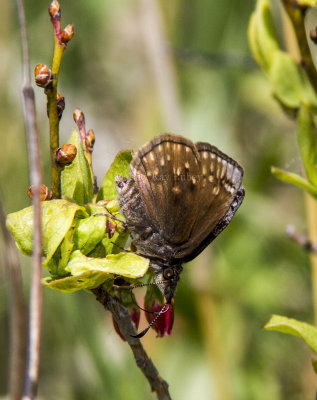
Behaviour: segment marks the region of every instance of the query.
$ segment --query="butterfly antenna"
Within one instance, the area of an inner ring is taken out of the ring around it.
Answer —
[[[169,309],[170,307],[168,303],[165,303],[160,311],[150,324],[149,324],[147,328],[146,328],[138,334],[136,335],[131,335],[132,337],[137,338],[139,339],[143,337],[155,323],[162,314],[166,313]],[[167,310],[166,307],[166,306],[168,306]]]

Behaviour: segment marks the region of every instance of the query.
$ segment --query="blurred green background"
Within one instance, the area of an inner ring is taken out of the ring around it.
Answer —
[[[176,294],[174,336],[157,339],[153,330],[143,338],[144,345],[163,377],[168,381],[173,399],[272,400],[314,399],[316,389],[315,376],[311,364],[312,353],[300,339],[262,330],[262,325],[273,312],[312,323],[310,268],[307,254],[285,236],[286,224],[294,224],[300,233],[306,229],[304,196],[299,190],[275,180],[270,173],[270,166],[274,165],[300,173],[301,169],[293,122],[287,119],[270,94],[269,85],[252,60],[247,43],[247,24],[255,2],[250,0],[173,0],[91,0],[61,1],[63,26],[69,23],[75,24],[75,35],[64,56],[58,91],[66,97],[66,107],[61,124],[61,143],[66,142],[73,126],[72,113],[76,106],[85,112],[87,126],[95,130],[94,170],[100,182],[117,152],[122,149],[137,149],[143,143],[162,131],[179,133],[195,141],[209,141],[244,165],[246,198],[232,222],[219,238],[194,261],[186,265]],[[45,289],[44,293],[39,398],[48,400],[153,399],[148,383],[135,365],[130,348],[114,333],[110,317],[89,293],[63,294]],[[0,0],[1,18],[0,30],[1,144],[0,184],[2,200],[7,214],[30,204],[27,196],[28,176],[24,130],[20,100],[21,68],[19,32],[14,2]],[[47,11],[50,2],[26,0],[25,5],[27,13],[32,70],[37,63],[51,64],[53,34]],[[8,297],[5,270],[1,256],[0,283],[0,397],[6,394],[8,347]],[[49,184],[50,170],[45,96],[40,88],[35,88],[43,157],[44,183]],[[25,294],[27,299],[30,279],[30,259],[21,256]]]

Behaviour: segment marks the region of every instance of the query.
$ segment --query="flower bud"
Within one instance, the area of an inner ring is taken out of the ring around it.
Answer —
[[[74,25],[70,24],[64,28],[64,29],[61,34],[61,42],[66,45],[72,38],[74,35]]]
[[[48,10],[52,21],[55,21],[60,20],[61,16],[60,6],[58,1],[56,0],[54,0],[50,5]]]
[[[40,200],[42,201],[51,200],[53,196],[52,197],[52,193],[45,184],[41,184],[40,189]],[[32,184],[28,189],[27,193],[30,199],[32,199],[34,195],[34,187]]]
[[[310,38],[316,45],[317,43],[317,27],[314,29],[310,30]]]
[[[77,153],[77,149],[75,145],[71,144],[65,144],[60,148],[58,148],[55,154],[56,160],[57,163],[61,165],[67,165],[71,164],[74,159],[75,158]]]
[[[61,96],[62,95],[58,92],[57,91],[56,103],[58,116],[59,120],[62,118],[62,115],[65,108],[65,97]]]
[[[91,152],[93,151],[93,147],[95,142],[95,138],[94,131],[91,129],[89,129],[86,135],[85,141],[86,149]]]
[[[81,126],[85,124],[85,120],[84,113],[78,108],[76,108],[73,114],[73,118],[75,123],[79,126]]]
[[[106,227],[106,234],[107,232],[110,240],[113,236],[117,228],[117,225],[110,220],[112,219],[107,218]]]
[[[52,84],[53,79],[51,70],[44,64],[37,64],[34,70],[35,81],[37,86],[41,87],[46,88]]]
[[[160,312],[164,304],[164,298],[162,294],[157,287],[153,285],[148,287],[144,300],[144,308],[151,312],[146,312],[146,319],[150,325],[156,317],[158,312]],[[174,308],[172,303],[167,306],[169,307],[167,311],[160,315],[156,322],[152,325],[152,329],[154,329],[157,333],[157,337],[162,337],[166,335],[170,336],[172,334],[172,330],[174,319]]]

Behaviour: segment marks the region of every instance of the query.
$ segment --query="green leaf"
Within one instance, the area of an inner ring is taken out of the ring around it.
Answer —
[[[79,213],[80,217],[88,216],[84,208],[74,203],[63,200],[52,200],[50,201],[45,201],[41,203],[42,211],[43,241],[43,252],[46,257],[44,267],[48,263],[67,233],[73,223],[76,213]],[[12,233],[18,246],[22,253],[28,255],[32,254],[33,215],[33,208],[32,206],[8,215],[7,220],[7,227]]]
[[[311,184],[311,183],[301,176],[295,173],[288,172],[272,166],[271,170],[272,174],[279,179],[285,182],[290,183],[303,189],[307,190],[313,197],[317,198],[317,188]]]
[[[268,73],[270,68],[275,51],[279,49],[279,45],[276,30],[269,3],[267,0],[258,0],[256,4],[256,8],[250,19],[248,30],[248,37],[251,50],[256,60],[265,73]]]
[[[309,324],[302,322],[289,318],[282,316],[276,315],[272,315],[269,320],[263,327],[267,330],[273,330],[293,335],[302,338],[310,346],[313,351],[317,353],[317,328]]]
[[[286,108],[298,108],[301,103],[309,104],[316,106],[317,102],[316,95],[308,79],[306,74],[302,68],[288,53],[279,50],[274,52],[271,63],[268,77],[269,76],[275,96]]]
[[[113,279],[113,275],[92,270],[93,271],[87,271],[77,275],[78,276],[71,276],[55,280],[49,277],[48,278],[44,278],[42,282],[44,283],[46,287],[65,293],[71,293],[80,290],[87,290],[95,288],[103,284],[107,280]]]
[[[79,250],[72,253],[70,260],[66,268],[66,270],[72,274],[72,276],[52,281],[48,279],[44,280],[45,285],[51,288],[64,292],[73,292],[78,290],[95,288],[117,275],[135,279],[142,277],[147,271],[149,264],[149,260],[132,253],[127,253],[111,254],[104,258],[92,258],[84,256]]]
[[[298,113],[297,124],[297,134],[298,142],[303,162],[306,172],[308,179],[312,185],[317,186],[317,141],[315,125],[314,126],[313,120],[308,108],[302,104]]]
[[[250,19],[248,33],[249,45],[254,56],[259,65],[270,81],[274,95],[288,112],[292,109],[297,109],[303,103],[310,105],[315,108],[317,107],[317,97],[304,69],[287,53],[281,50],[279,45],[273,18],[268,0],[257,0],[256,8]]]
[[[118,175],[128,178],[129,176],[129,168],[132,157],[131,151],[121,151],[116,157],[106,174],[102,183],[97,197],[97,201],[104,200],[113,200],[117,198],[117,193],[115,187],[115,177]]]
[[[124,247],[127,240],[129,236],[129,233],[125,226],[118,220],[123,220],[124,218],[119,212],[119,206],[117,200],[114,200],[107,202],[106,207],[100,205],[101,201],[97,204],[87,204],[86,209],[92,216],[93,214],[95,219],[97,214],[102,214],[107,215],[107,219],[110,219],[117,227],[115,232],[113,236],[109,239],[109,234],[105,232],[106,226],[106,221],[105,219],[104,224],[99,227],[100,234],[98,242],[102,239],[101,243],[99,243],[88,251],[84,251],[80,248],[83,254],[88,255],[91,257],[103,257],[108,254],[112,254],[120,253]],[[97,235],[97,229],[95,234],[94,232],[86,234],[87,238],[91,235]],[[110,218],[112,213],[117,219],[115,220]],[[103,228],[103,233],[101,237],[101,231]],[[108,214],[108,210],[111,213],[111,214]]]
[[[100,241],[104,238],[106,229],[106,217],[101,215],[91,216],[85,219],[79,220],[74,235],[74,243],[75,249],[79,249],[82,253],[86,255],[92,251]]]
[[[91,202],[93,197],[93,186],[89,164],[86,158],[80,137],[75,128],[74,129],[68,143],[75,145],[77,149],[77,155],[70,165],[65,167],[61,174],[61,192],[63,198],[70,199],[81,205]]]
[[[116,254],[121,252],[124,247],[129,236],[129,232],[126,230],[125,232],[121,233],[117,231],[116,231],[111,239],[109,238],[108,233],[102,241],[103,246],[106,250],[106,254]]]

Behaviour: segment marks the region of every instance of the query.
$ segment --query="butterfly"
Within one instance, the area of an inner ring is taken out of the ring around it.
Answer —
[[[132,159],[129,170],[130,178],[116,176],[116,187],[119,204],[138,254],[150,259],[150,268],[154,275],[154,281],[165,297],[167,304],[171,304],[182,269],[182,264],[194,259],[226,228],[244,199],[245,192],[242,186],[243,168],[234,160],[210,144],[201,142],[195,144],[190,140],[182,136],[164,133],[157,136],[141,147]]]

